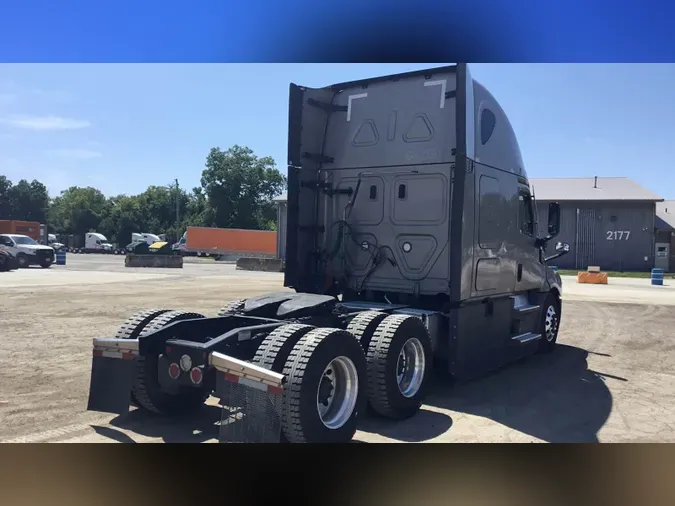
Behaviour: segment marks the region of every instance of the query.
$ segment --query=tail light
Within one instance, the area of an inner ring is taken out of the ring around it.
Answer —
[[[169,367],[169,375],[171,379],[176,380],[180,375],[180,368],[178,364],[176,363],[172,363]]]
[[[190,378],[192,382],[196,385],[200,384],[203,378],[203,374],[200,368],[195,367],[191,370],[190,374]]]

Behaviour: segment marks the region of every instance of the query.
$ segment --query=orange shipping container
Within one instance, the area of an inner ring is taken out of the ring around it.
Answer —
[[[268,231],[195,227],[187,227],[186,247],[191,250],[197,250],[204,251],[215,250],[219,252],[245,253],[276,256],[277,248],[277,231]]]
[[[19,220],[0,220],[0,233],[9,234],[27,235],[36,241],[40,241],[40,223],[36,222],[23,221]]]

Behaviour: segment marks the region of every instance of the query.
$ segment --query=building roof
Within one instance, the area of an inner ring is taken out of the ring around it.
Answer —
[[[656,207],[656,212],[655,227],[658,229],[675,231],[675,200],[666,200],[662,202],[657,202]]]
[[[535,198],[539,201],[646,201],[659,202],[663,199],[629,178],[621,177],[591,177],[587,178],[534,178],[529,180],[535,194]]]

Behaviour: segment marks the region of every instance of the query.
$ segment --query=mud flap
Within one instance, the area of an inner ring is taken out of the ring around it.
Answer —
[[[216,380],[215,395],[220,398],[222,410],[219,431],[219,443],[278,443],[282,441],[281,420],[281,404],[283,393],[283,375],[266,370],[258,366],[216,353],[211,353],[210,364],[216,368]]]
[[[89,394],[87,410],[96,411],[121,415],[128,413],[131,402],[131,393],[137,366],[137,359],[122,359],[93,355]]]

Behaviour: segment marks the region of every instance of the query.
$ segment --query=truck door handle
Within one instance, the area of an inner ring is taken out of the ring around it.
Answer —
[[[517,266],[517,281],[521,282],[522,276],[523,265],[519,263]]]

